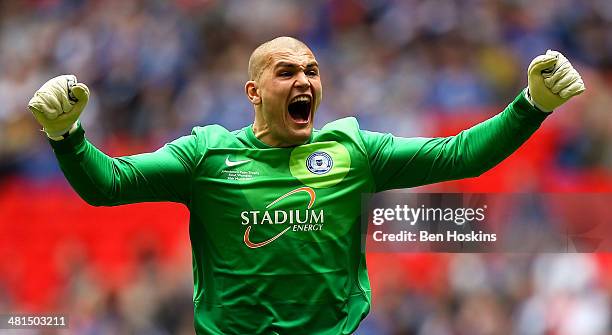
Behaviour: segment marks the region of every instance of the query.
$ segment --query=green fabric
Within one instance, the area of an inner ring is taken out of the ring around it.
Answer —
[[[309,143],[293,148],[271,148],[255,137],[250,126],[232,133],[217,125],[194,128],[192,134],[173,141],[156,152],[120,158],[109,158],[86,140],[82,128],[63,141],[51,142],[64,174],[83,199],[94,205],[114,205],[146,201],[173,201],[185,204],[190,210],[190,234],[193,257],[195,327],[198,334],[352,334],[369,311],[371,298],[364,254],[361,247],[360,207],[362,194],[478,175],[508,156],[536,130],[546,116],[532,107],[521,94],[504,112],[454,137],[433,139],[417,138],[408,139],[360,130],[354,118],[341,119],[313,132]]]

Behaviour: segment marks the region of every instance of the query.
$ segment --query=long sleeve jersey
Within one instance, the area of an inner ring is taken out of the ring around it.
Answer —
[[[362,244],[361,207],[362,194],[477,176],[490,169],[512,153],[538,128],[547,115],[534,108],[521,93],[503,112],[454,136],[441,138],[406,138],[361,130],[355,118],[345,118],[332,122],[313,132],[306,144],[286,148],[270,147],[258,139],[250,126],[232,132],[216,125],[194,128],[191,134],[170,142],[155,152],[115,158],[105,155],[87,140],[81,127],[66,139],[51,143],[62,170],[72,186],[83,199],[93,205],[110,206],[147,201],[170,201],[185,204],[190,212],[189,231],[192,249],[195,327],[197,334],[352,334],[370,309],[371,294]]]

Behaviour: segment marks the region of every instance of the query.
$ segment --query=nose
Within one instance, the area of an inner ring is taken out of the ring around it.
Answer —
[[[296,76],[296,80],[294,84],[297,88],[306,89],[310,87],[310,81],[309,81],[307,76],[306,75],[303,71],[299,71]]]

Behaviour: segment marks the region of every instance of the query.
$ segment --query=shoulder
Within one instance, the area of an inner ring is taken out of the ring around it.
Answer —
[[[346,144],[351,143],[361,151],[365,151],[365,145],[361,133],[359,124],[356,118],[352,117],[348,117],[340,119],[328,123],[319,130],[316,131],[313,137],[313,142],[334,141]]]
[[[356,118],[354,117],[347,117],[345,118],[340,119],[327,123],[326,125],[322,127],[320,131],[338,130],[342,130],[349,131],[359,130],[359,124]]]
[[[315,130],[315,137],[323,135],[332,134],[336,134],[354,135],[358,134],[360,130],[358,122],[356,118],[352,117],[347,117],[345,118],[339,119],[328,123],[318,130]]]
[[[212,124],[214,125],[198,126],[194,127],[192,130],[191,134],[200,137],[210,136],[211,134],[218,135],[231,134],[231,132],[222,126],[217,124]]]
[[[328,123],[319,130],[315,131],[314,137],[313,141],[317,141],[338,140],[343,138],[355,142],[360,142],[360,130],[358,122],[356,118],[352,117],[348,117],[340,119]]]
[[[207,147],[216,147],[233,146],[234,144],[241,143],[238,139],[238,134],[244,130],[239,130],[231,131],[222,126],[217,124],[212,124],[214,125],[197,126],[192,129],[191,135],[195,137],[198,143],[205,145]]]

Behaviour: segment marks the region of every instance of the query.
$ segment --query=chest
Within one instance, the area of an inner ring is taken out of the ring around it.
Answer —
[[[350,145],[330,141],[310,144],[288,149],[266,149],[220,148],[210,150],[197,172],[193,185],[191,210],[214,235],[227,235],[228,230],[236,229],[235,235],[244,235],[247,228],[250,234],[265,233],[264,242],[290,229],[297,236],[307,230],[307,236],[323,236],[345,232],[360,213],[362,194],[371,191],[371,181],[366,155]]]

